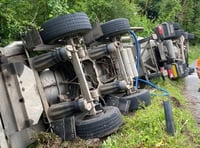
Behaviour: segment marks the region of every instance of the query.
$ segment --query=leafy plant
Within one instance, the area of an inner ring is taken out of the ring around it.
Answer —
[[[140,35],[145,36],[149,36],[151,33],[153,28],[158,24],[165,21],[178,21],[186,31],[190,32],[195,34],[195,41],[200,41],[199,21],[200,17],[199,5],[200,7],[200,2],[196,2],[195,0],[180,1],[174,0],[160,0],[162,1],[154,0],[133,0],[135,1],[127,0],[122,1],[120,0],[111,0],[109,1],[103,0],[62,0],[2,0],[0,2],[0,35],[2,39],[0,45],[1,46],[5,46],[11,41],[20,39],[19,34],[26,26],[39,26],[43,23],[50,18],[57,16],[61,14],[71,13],[79,11],[85,12],[90,18],[92,22],[96,21],[103,22],[108,21],[115,18],[123,17],[128,18],[132,26],[137,26],[144,27],[144,32],[140,33]]]
[[[48,18],[54,17],[60,14],[67,13],[69,8],[66,0],[48,0],[50,1],[42,0],[36,0],[38,1],[30,0],[1,0],[0,5],[0,21],[1,19],[0,26],[0,35],[2,39],[0,43],[0,46],[3,46],[14,40],[19,40],[20,38],[20,32],[24,30],[28,26],[32,26],[36,27],[40,25],[45,22]]]
[[[198,44],[194,46],[190,46],[189,55],[189,63],[192,64],[192,62],[193,62],[198,58],[200,57],[200,52],[199,45]]]

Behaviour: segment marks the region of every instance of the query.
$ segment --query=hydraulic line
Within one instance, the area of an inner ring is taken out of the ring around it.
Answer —
[[[159,95],[161,96],[169,96],[169,92],[166,90],[160,87],[159,87],[156,85],[148,81],[138,78],[139,81],[144,83],[154,88],[163,92],[164,93]],[[158,94],[157,94],[152,94],[150,95],[159,96]]]
[[[161,96],[169,96],[169,95],[168,91],[160,87],[159,87],[156,85],[146,80],[141,79],[138,77],[136,77],[135,80],[136,81],[135,86],[137,90],[138,88],[138,81],[142,82],[154,88],[163,92],[165,93],[161,94]],[[139,73],[140,61],[140,51],[139,40],[138,42],[137,37],[133,31],[130,31],[130,33],[131,35],[134,40],[136,47],[136,67]],[[157,96],[159,95],[157,94],[151,94]]]
[[[139,70],[140,64],[139,66],[140,56],[140,47],[136,34],[135,35],[134,31],[130,31],[130,33],[135,43],[136,47],[136,67],[139,74],[139,72],[140,68]],[[138,77],[136,77],[135,80],[135,86],[137,90],[138,88]]]

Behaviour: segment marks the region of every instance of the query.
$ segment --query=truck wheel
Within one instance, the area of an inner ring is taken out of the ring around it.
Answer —
[[[103,33],[104,34],[102,38],[110,37],[115,36],[126,33],[131,29],[128,19],[124,18],[117,18],[119,19],[114,19],[103,24],[101,26]]]
[[[194,39],[194,34],[190,33],[188,33],[188,40]]]
[[[85,13],[80,12],[78,13],[63,15],[61,15],[55,18],[49,20],[45,23],[42,26],[42,31],[40,32],[41,38],[42,38],[44,43],[49,44],[53,44],[66,37],[73,36],[79,34],[84,34],[90,30],[92,28],[88,17]]]
[[[177,38],[182,37],[180,36],[184,34],[184,30],[175,30],[175,34],[174,38]]]
[[[189,75],[190,75],[195,72],[195,69],[192,67],[188,67],[189,71]]]
[[[173,23],[174,30],[179,30],[180,28],[180,24],[176,22]]]
[[[147,106],[151,104],[151,100],[149,92],[147,89],[140,89],[139,92],[136,93],[131,95],[120,98],[120,100],[126,99],[124,100],[130,100],[131,102],[129,109],[129,111],[133,111],[139,109],[143,105]]]
[[[108,135],[116,131],[122,123],[121,113],[117,107],[107,106],[108,107],[104,107],[104,112],[98,114],[94,116],[88,116],[85,114],[84,118],[79,119],[81,118],[76,117],[76,124],[77,136],[78,136],[84,139],[96,138],[100,138]]]

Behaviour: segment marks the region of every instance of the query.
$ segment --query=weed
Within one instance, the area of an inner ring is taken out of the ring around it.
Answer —
[[[189,62],[190,64],[195,60],[200,57],[200,51],[199,47],[200,47],[199,45],[194,45],[196,46],[191,46],[189,52]]]

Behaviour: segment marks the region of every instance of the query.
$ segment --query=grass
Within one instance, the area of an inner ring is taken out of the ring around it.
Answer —
[[[148,107],[143,110],[139,110],[132,116],[124,116],[124,125],[120,129],[118,133],[114,134],[109,137],[103,142],[102,147],[117,148],[127,148],[132,147],[136,148],[145,147],[158,147],[175,148],[175,147],[179,148],[184,147],[194,148],[200,146],[200,130],[197,126],[195,121],[188,108],[187,102],[182,94],[183,84],[184,83],[181,79],[177,81],[169,81],[171,80],[161,81],[157,80],[156,83],[169,91],[172,99],[171,101],[173,108],[173,112],[176,131],[174,137],[167,134],[166,130],[164,112],[163,105],[163,100],[167,100],[169,98],[160,96],[156,96],[152,98],[152,104]]]
[[[195,60],[200,57],[200,45],[194,45],[196,46],[191,46],[189,52],[189,62],[190,64]]]

